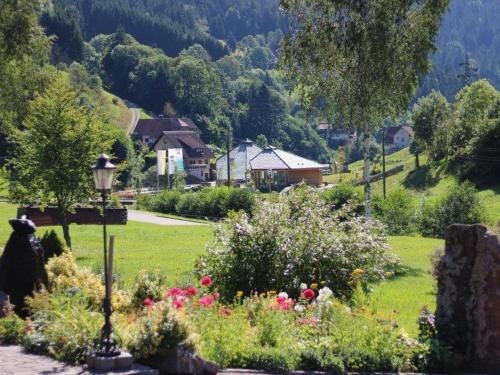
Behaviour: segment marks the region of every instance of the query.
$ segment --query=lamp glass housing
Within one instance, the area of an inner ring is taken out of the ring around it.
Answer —
[[[107,192],[112,190],[113,178],[116,167],[115,165],[109,162],[109,157],[103,153],[98,159],[96,164],[92,167],[95,186],[96,190],[102,192]]]

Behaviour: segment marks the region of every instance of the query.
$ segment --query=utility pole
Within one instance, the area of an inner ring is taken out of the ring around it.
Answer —
[[[230,187],[231,187],[231,183],[230,160],[231,136],[230,125],[228,125],[227,133],[226,138],[226,148],[227,168],[227,186]]]
[[[382,171],[383,177],[382,175],[383,181],[383,196],[385,200],[386,198],[386,178],[385,159],[385,141],[386,129],[384,125],[382,135]]]

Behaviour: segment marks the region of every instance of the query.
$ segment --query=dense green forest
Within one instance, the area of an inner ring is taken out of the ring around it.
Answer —
[[[246,137],[264,139],[271,143],[304,156],[326,162],[330,157],[328,147],[315,131],[318,113],[305,112],[285,81],[275,67],[281,39],[286,30],[287,20],[280,15],[277,0],[54,0],[46,5],[39,19],[47,34],[56,36],[51,55],[53,64],[67,66],[76,61],[92,76],[102,80],[103,87],[117,95],[135,102],[153,113],[171,116],[190,116],[199,125],[207,142],[221,146],[229,128],[236,139]],[[433,68],[430,74],[422,79],[416,98],[428,94],[434,89],[440,91],[451,101],[464,84],[486,77],[496,88],[500,86],[500,26],[494,16],[500,13],[500,2],[495,0],[453,0],[444,20],[438,39],[439,48],[433,57]],[[469,62],[470,74],[464,74],[466,58]]]

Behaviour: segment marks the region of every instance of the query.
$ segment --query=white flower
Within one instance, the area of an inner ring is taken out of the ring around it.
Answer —
[[[300,289],[303,290],[307,289],[307,284],[303,283],[300,284]]]
[[[278,297],[284,297],[282,298],[288,299],[288,294],[286,292],[282,292],[278,294]]]
[[[324,288],[320,289],[318,297],[318,301],[323,302],[327,300],[333,296],[333,292],[327,287],[322,287]]]
[[[294,310],[297,312],[301,312],[305,310],[303,309],[305,309],[303,305],[297,304],[294,306]]]

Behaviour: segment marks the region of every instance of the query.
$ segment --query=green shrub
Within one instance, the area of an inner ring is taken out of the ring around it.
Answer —
[[[388,234],[393,235],[405,235],[412,234],[416,230],[417,218],[417,210],[411,196],[404,189],[400,188],[390,191],[385,200],[379,195],[374,196],[372,204],[374,217],[383,222],[386,226]]]
[[[179,215],[192,216],[202,216],[204,211],[204,205],[200,193],[194,192],[189,192],[181,195],[176,205],[176,211]]]
[[[132,288],[132,304],[137,307],[143,306],[144,301],[147,297],[154,301],[157,301],[161,299],[165,291],[166,277],[159,270],[151,271],[141,270],[137,276],[134,284]]]
[[[283,373],[296,368],[297,364],[296,356],[288,350],[266,347],[252,347],[246,354],[244,359],[243,368],[260,369],[268,371],[279,372]]]
[[[333,188],[327,189],[322,192],[322,196],[325,201],[329,204],[333,206],[337,209],[343,206],[348,203],[355,205],[361,203],[361,199],[355,189],[354,185],[347,183],[343,183],[343,184],[336,186]]]
[[[151,210],[164,213],[176,213],[176,205],[180,198],[182,192],[175,190],[167,190],[156,196],[155,196],[153,200]]]
[[[99,334],[102,323],[102,314],[97,311],[89,311],[88,300],[80,291],[76,289],[65,293],[35,294],[34,298],[27,299],[31,312],[31,327],[23,339],[23,345],[28,351],[39,354],[48,355],[60,361],[77,364],[85,362],[86,356],[94,350],[99,340]]]
[[[152,195],[146,194],[141,194],[137,196],[136,200],[135,207],[142,210],[153,211],[153,203],[155,199],[156,198]]]
[[[470,224],[481,223],[485,221],[484,209],[480,201],[475,188],[469,181],[459,184],[455,184],[443,198],[434,202],[429,201],[424,204],[419,225],[420,232],[425,236],[432,237],[444,237],[445,232],[447,227],[452,224]]]
[[[157,360],[161,361],[162,357],[168,354],[171,349],[179,347],[188,350],[195,350],[195,340],[191,333],[191,330],[186,320],[182,320],[176,312],[176,311],[164,302],[156,304],[155,309],[147,309],[139,318],[130,329],[125,345],[132,355],[137,359],[143,362],[153,364]]]
[[[355,269],[363,269],[363,283],[384,278],[386,267],[391,265],[393,259],[385,253],[387,245],[382,225],[378,222],[352,217],[344,212],[333,212],[314,190],[299,189],[279,198],[276,202],[261,201],[255,205],[252,218],[243,213],[233,215],[217,228],[215,242],[209,246],[207,255],[202,258],[198,266],[198,275],[212,275],[215,286],[226,300],[232,300],[238,290],[244,291],[246,295],[253,292],[265,292],[271,290],[285,291],[295,296],[299,294],[301,283],[324,282],[332,288],[338,297],[349,298],[354,288],[352,273]]]
[[[335,375],[342,375],[346,373],[342,359],[332,353],[332,351],[326,348],[318,349],[307,348],[300,353],[299,366],[300,369],[306,371],[317,371],[319,370],[326,371],[330,374]]]
[[[46,264],[50,258],[56,256],[60,256],[64,251],[66,247],[63,241],[62,241],[54,230],[49,230],[51,231],[46,231],[40,241],[43,249],[44,249],[44,257]]]
[[[20,343],[26,329],[26,325],[23,319],[12,313],[8,316],[0,319],[0,345],[11,345]]]
[[[122,204],[119,196],[117,195],[112,195],[108,205],[109,209],[110,208],[120,209],[123,208],[123,204]]]

